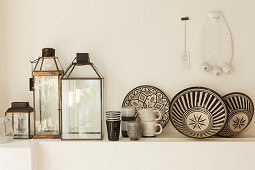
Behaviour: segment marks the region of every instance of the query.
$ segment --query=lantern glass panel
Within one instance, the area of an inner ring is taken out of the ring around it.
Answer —
[[[62,139],[90,139],[101,138],[101,80],[62,80],[62,90],[63,88],[62,95],[62,122],[63,126],[62,131]]]
[[[7,118],[11,120],[13,129],[14,137],[15,138],[30,138],[32,137],[34,133],[33,118],[33,112],[31,113],[22,113],[19,112],[15,113],[7,113]],[[28,117],[29,115],[30,117],[30,118]],[[30,120],[30,125],[29,123]]]
[[[55,57],[55,60],[57,64],[57,66],[59,70],[63,70],[63,68],[60,62],[58,57]]]
[[[35,71],[50,71],[59,70],[63,70],[62,66],[58,58],[59,57],[40,57],[34,70]]]
[[[37,60],[37,65],[35,66],[34,71],[40,71],[41,70],[43,58],[39,58],[38,62]]]
[[[58,69],[55,62],[56,62],[59,60],[55,58],[48,58],[42,57],[40,58],[39,59],[38,64],[36,66],[35,71],[47,71],[56,70]]]
[[[76,67],[72,70],[73,69],[69,69],[69,71],[66,75],[65,73],[65,79],[68,75],[69,77],[67,78],[98,78],[98,76],[95,72],[93,68],[89,65],[84,65],[86,66],[74,66]],[[84,74],[85,73],[87,74]]]
[[[34,77],[35,107],[35,135],[59,135],[59,109],[58,111],[59,105],[59,77],[57,76],[36,76]]]

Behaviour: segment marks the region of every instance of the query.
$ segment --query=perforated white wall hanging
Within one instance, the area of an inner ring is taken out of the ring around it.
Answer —
[[[228,27],[224,17],[221,12],[210,12],[207,17],[203,28],[201,33],[199,42],[198,51],[199,60],[201,67],[202,70],[213,74],[218,76],[222,74],[223,72],[227,74],[228,74],[232,73],[231,60],[232,62],[233,52],[233,46],[232,41],[231,34]]]

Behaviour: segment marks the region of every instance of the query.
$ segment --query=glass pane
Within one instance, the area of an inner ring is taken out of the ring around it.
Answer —
[[[100,80],[63,80],[62,83],[62,139],[101,139],[101,89]]]
[[[64,78],[68,78],[69,74],[73,71],[73,67],[76,67],[72,65],[72,67],[66,71],[65,70]],[[71,78],[71,75],[70,76]]]
[[[30,136],[31,138],[34,134],[34,112],[31,112],[30,115]]]
[[[57,69],[56,64],[57,62],[57,65],[59,70],[63,70],[62,66],[58,58],[57,57],[55,58],[39,58],[38,64],[36,66],[35,71],[57,71]],[[56,60],[56,63],[55,62]]]
[[[28,113],[8,113],[7,116],[12,122],[14,137],[15,138],[27,138],[29,137],[28,132]]]
[[[58,57],[56,57],[56,62],[59,70],[63,70],[63,68],[60,62]]]
[[[39,59],[38,64],[36,66],[35,71],[40,71],[42,63],[42,60],[44,59],[40,58]]]
[[[42,71],[57,70],[56,65],[53,58],[43,58]]]
[[[94,70],[90,65],[86,65],[78,66],[79,65],[75,66],[75,67],[69,77],[70,78],[99,78],[98,76]],[[69,73],[68,72],[65,76],[68,76]],[[72,70],[70,68],[69,72]]]
[[[58,80],[58,76],[36,76],[35,79],[35,85],[34,83],[35,89],[35,127],[36,125],[35,134],[38,135],[59,135],[59,113],[58,108],[59,95],[58,88],[59,84]]]

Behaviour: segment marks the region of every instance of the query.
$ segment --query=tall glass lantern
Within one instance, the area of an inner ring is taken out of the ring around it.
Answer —
[[[58,57],[55,57],[55,49],[51,48],[43,48],[42,51],[42,57],[39,58],[36,64],[33,72],[34,84],[34,108],[35,112],[34,121],[35,131],[34,138],[44,138],[53,139],[61,137],[61,123],[60,112],[61,84],[60,78],[63,74],[63,69],[59,61]]]
[[[70,65],[62,77],[62,140],[79,139],[77,140],[86,139],[102,139],[102,123],[103,101],[103,78],[101,74],[94,64],[90,62],[89,55],[88,53],[77,53],[77,56]]]

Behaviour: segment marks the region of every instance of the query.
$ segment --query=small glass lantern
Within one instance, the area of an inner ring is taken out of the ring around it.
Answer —
[[[63,70],[61,65],[57,57],[55,57],[55,49],[49,48],[43,48],[42,51],[42,57],[39,57],[33,72],[34,84],[33,92],[34,96],[34,100],[35,118],[34,116],[35,133],[34,138],[44,138],[53,139],[60,138],[61,134],[60,110],[61,84],[60,78],[63,74]]]
[[[77,53],[77,56],[65,72],[62,78],[62,140],[79,139],[102,139],[102,123],[103,101],[103,78],[101,74],[94,64],[90,62],[89,55],[88,53]]]
[[[5,114],[8,119],[11,120],[12,124],[13,133],[14,135],[14,139],[29,139],[33,137],[34,131],[34,113],[33,115],[34,109],[31,107],[30,107],[28,102],[15,102],[11,103],[11,108],[8,109]]]

